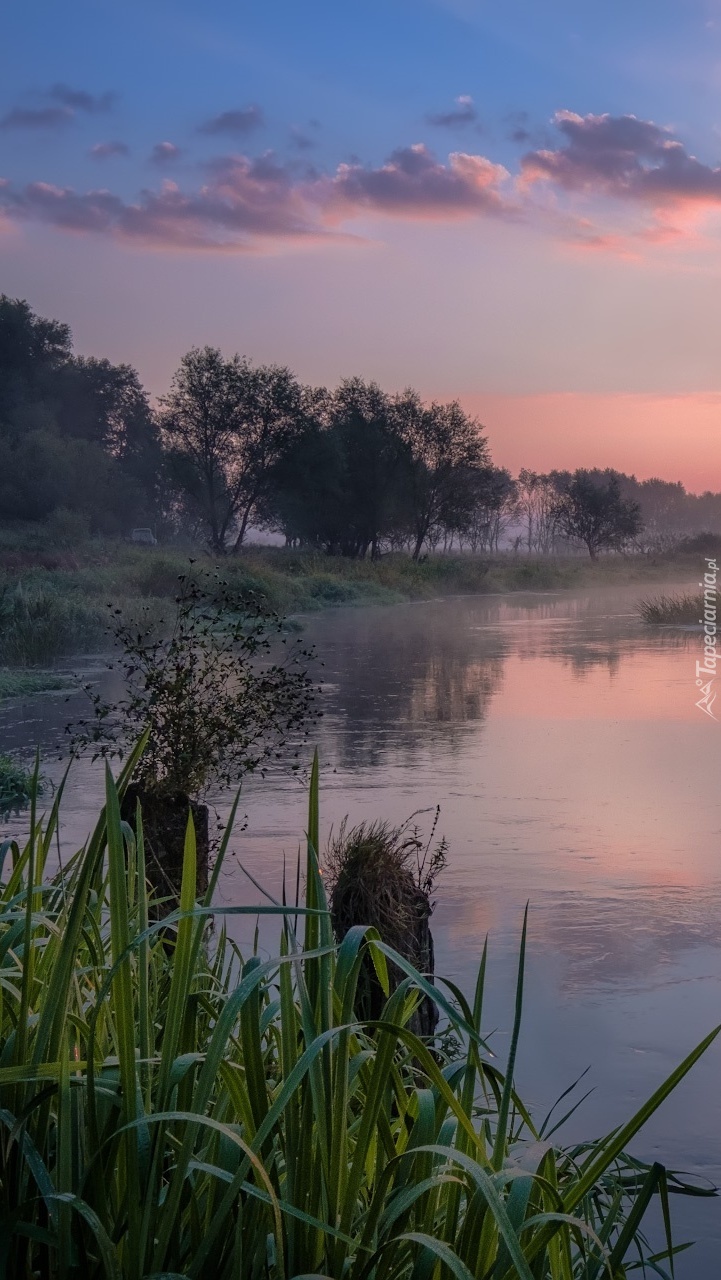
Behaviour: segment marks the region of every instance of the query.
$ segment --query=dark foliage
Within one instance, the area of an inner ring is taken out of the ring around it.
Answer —
[[[642,528],[641,511],[638,502],[622,496],[619,476],[610,472],[603,480],[584,470],[578,470],[568,480],[559,482],[559,492],[554,511],[557,527],[566,538],[582,542],[587,548],[591,558],[595,559],[600,549],[620,549],[634,538]]]
[[[146,394],[135,371],[128,366],[74,356],[69,326],[35,316],[26,302],[0,295],[0,509],[3,519],[42,520],[61,508],[81,514],[87,531],[120,535],[136,524],[155,523],[159,516],[162,463],[158,433]]]
[[[225,786],[277,759],[289,742],[300,740],[313,710],[313,685],[306,668],[311,652],[284,634],[283,622],[256,597],[236,591],[217,575],[190,572],[180,578],[174,616],[162,622],[128,621],[119,610],[112,610],[111,630],[121,652],[117,663],[125,678],[126,693],[117,703],[108,703],[92,687],[87,690],[93,706],[91,718],[68,728],[75,750],[92,750],[96,757],[120,755],[149,727],[149,741],[134,778],[143,793],[198,796],[211,785]],[[282,661],[275,657],[274,648],[282,650]]]

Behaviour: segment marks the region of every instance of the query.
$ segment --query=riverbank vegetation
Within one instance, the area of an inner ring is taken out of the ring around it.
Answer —
[[[644,1238],[644,1213],[658,1193],[669,1233],[668,1191],[685,1189],[679,1178],[624,1152],[717,1033],[707,1036],[628,1122],[601,1140],[564,1146],[553,1117],[536,1122],[513,1087],[523,1003],[524,926],[508,1056],[501,1067],[490,1057],[483,1033],[486,950],[469,1000],[450,983],[430,983],[372,932],[359,926],[335,943],[316,854],[320,843],[315,769],[311,784],[304,900],[286,905],[266,898],[260,912],[277,917],[280,938],[275,958],[241,954],[230,936],[233,916],[257,917],[258,907],[216,908],[217,933],[209,940],[210,905],[230,836],[226,831],[207,892],[197,904],[194,832],[187,828],[180,908],[154,925],[147,895],[142,821],[121,823],[121,800],[140,754],[132,753],[116,785],[107,774],[105,810],[85,847],[56,872],[50,870],[62,787],[45,822],[33,813],[28,844],[3,846],[0,888],[0,1117],[0,1205],[5,1273],[81,1280],[137,1280],[144,1276],[278,1278],[305,1275],[347,1276],[351,1280],[408,1280],[420,1274],[553,1280],[626,1275],[625,1258],[667,1275],[672,1242]],[[386,991],[389,962],[406,974],[374,1021],[360,1021],[355,1014],[356,986],[366,955]],[[444,1040],[425,1041],[408,1029],[413,1010],[423,996],[435,1000],[447,1032]]]
[[[705,606],[703,593],[679,593],[669,595],[663,594],[659,596],[642,600],[638,603],[638,613],[645,623],[655,625],[680,625],[702,627]]]
[[[221,573],[233,591],[257,595],[268,608],[286,616],[345,606],[376,605],[468,594],[516,591],[551,591],[583,587],[687,581],[698,576],[698,554],[687,553],[589,558],[515,555],[511,553],[485,556],[435,554],[416,562],[402,553],[390,553],[377,560],[355,560],[292,548],[247,546],[238,557],[202,556],[202,567]],[[110,605],[120,608],[128,620],[165,618],[177,593],[179,580],[199,554],[190,544],[142,548],[117,539],[83,538],[65,551],[50,551],[42,530],[28,531],[16,525],[0,531],[0,666],[28,668],[67,656],[105,651],[111,646]],[[0,697],[3,689],[3,673],[0,669]]]
[[[50,671],[0,668],[0,702],[7,699],[30,696],[38,693],[64,690],[72,686],[72,681],[66,676]]]
[[[0,817],[21,809],[29,804],[33,794],[39,787],[39,778],[36,785],[33,773],[24,768],[12,755],[3,752],[0,756]]]

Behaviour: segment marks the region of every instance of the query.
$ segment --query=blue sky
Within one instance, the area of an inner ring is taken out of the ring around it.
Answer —
[[[270,4],[190,3],[39,3],[31,1],[6,13],[3,21],[2,106],[39,107],[52,84],[77,86],[99,95],[112,90],[119,97],[108,115],[77,118],[67,130],[4,132],[1,155],[14,163],[14,176],[33,178],[40,157],[65,180],[89,174],[82,148],[112,132],[132,148],[132,164],[124,165],[120,180],[131,184],[156,141],[169,139],[185,150],[187,164],[214,153],[210,140],[197,134],[199,123],[220,113],[257,102],[267,118],[250,142],[254,151],[272,149],[293,156],[288,131],[294,126],[314,141],[313,161],[333,164],[354,154],[376,164],[393,148],[423,136],[438,145],[467,142],[469,126],[440,130],[426,124],[428,114],[449,112],[457,95],[472,95],[487,144],[501,161],[511,164],[520,147],[508,137],[521,122],[540,136],[555,111],[627,113],[671,124],[696,147],[721,153],[719,100],[721,45],[721,8],[695,0],[597,4],[505,2],[427,3],[422,0],[366,0],[360,4],[278,2]],[[527,112],[526,121],[510,118]]]
[[[715,427],[721,383],[718,347],[721,189],[721,2],[696,0],[596,4],[403,0],[356,3],[87,3],[30,2],[6,12],[0,60],[0,288],[72,323],[79,349],[134,362],[154,393],[161,393],[185,348],[206,340],[259,359],[288,361],[308,380],[329,381],[355,371],[394,387],[413,381],[425,395],[459,395],[484,417],[498,460],[520,465],[608,464],[613,447],[639,472],[675,471],[702,485],[711,441],[713,465],[721,468],[721,441]],[[697,461],[681,443],[678,422],[692,422]],[[606,446],[603,421],[621,423]],[[661,441],[652,424],[669,420]]]

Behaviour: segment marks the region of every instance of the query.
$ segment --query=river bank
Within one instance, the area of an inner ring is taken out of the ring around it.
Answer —
[[[452,596],[521,591],[554,591],[589,586],[627,585],[638,581],[640,587],[671,579],[688,580],[697,572],[697,556],[605,556],[594,562],[580,557],[433,555],[416,562],[403,553],[385,554],[379,561],[353,560],[284,548],[251,546],[239,554],[217,560],[188,546],[138,547],[120,541],[90,540],[77,545],[53,545],[39,531],[21,536],[0,534],[0,668],[10,669],[45,665],[72,653],[93,653],[106,647],[108,606],[159,619],[177,591],[178,579],[192,563],[220,573],[233,588],[261,595],[271,608],[284,615],[302,615],[340,606],[387,604]]]

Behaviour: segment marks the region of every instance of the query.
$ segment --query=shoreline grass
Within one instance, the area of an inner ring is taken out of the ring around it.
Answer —
[[[40,693],[61,691],[72,687],[72,680],[64,675],[49,671],[26,669],[18,669],[0,668],[0,701],[16,698],[36,695]]]
[[[705,604],[703,593],[682,593],[669,595],[663,594],[653,598],[642,599],[637,606],[637,611],[644,622],[650,625],[666,625],[691,626],[702,629]]]
[[[176,594],[179,576],[187,570],[190,558],[219,571],[234,589],[262,594],[271,608],[284,615],[302,615],[339,607],[390,604],[451,596],[524,591],[547,591],[668,581],[669,577],[689,578],[697,574],[697,556],[607,556],[593,563],[583,557],[532,557],[502,553],[496,556],[432,555],[417,563],[402,553],[385,554],[377,561],[347,559],[281,547],[246,547],[241,553],[218,560],[187,547],[139,548],[120,541],[89,540],[72,549],[51,553],[36,530],[22,535],[0,528],[0,667],[30,667],[72,654],[98,652],[109,647],[106,626],[108,604],[132,614],[148,604],[159,615]]]
[[[6,816],[13,812],[18,812],[29,805],[34,793],[39,794],[41,787],[40,779],[20,765],[14,757],[7,753],[0,753],[0,816]]]
[[[0,1011],[0,1208],[5,1224],[5,1274],[84,1280],[138,1280],[145,1276],[264,1280],[316,1275],[361,1280],[413,1280],[418,1276],[497,1277],[501,1280],[596,1280],[627,1275],[624,1258],[645,1259],[663,1276],[672,1250],[667,1190],[685,1190],[678,1177],[624,1154],[629,1144],[715,1038],[707,1035],[627,1123],[600,1140],[564,1148],[550,1120],[536,1125],[513,1086],[523,1004],[524,922],[509,1058],[502,1070],[489,1056],[483,1035],[486,951],[470,998],[438,978],[434,986],[368,929],[359,925],[336,945],[316,856],[319,834],[317,763],[311,781],[304,899],[255,907],[210,907],[230,835],[226,832],[207,894],[195,904],[196,854],[192,825],[187,829],[180,908],[150,925],[140,815],[134,836],[120,820],[120,799],[140,755],[137,747],[116,783],[106,774],[106,806],[87,845],[55,875],[45,874],[59,816],[62,787],[45,822],[31,818],[33,835],[24,848],[8,841],[0,850],[0,974],[4,996]],[[275,915],[281,939],[276,957],[242,956],[222,926],[226,917]],[[374,1022],[357,1020],[356,983],[368,955],[386,992],[389,961],[407,975]],[[459,1046],[451,1057],[408,1030],[414,1008],[424,994],[436,1002]],[[645,1240],[645,1209],[660,1194],[667,1224],[665,1244]],[[207,921],[213,914],[222,927],[208,947]]]

